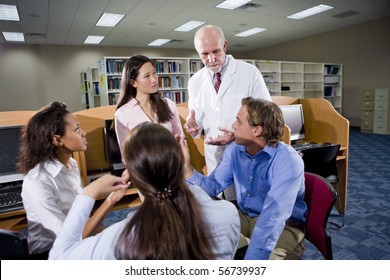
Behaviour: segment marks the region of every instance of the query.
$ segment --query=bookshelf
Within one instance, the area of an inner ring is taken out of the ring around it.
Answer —
[[[328,100],[339,113],[341,113],[342,107],[342,64],[329,64],[325,63],[324,66],[324,98]]]
[[[335,63],[325,63],[282,61],[247,59],[243,60],[257,67],[261,72],[271,96],[290,96],[296,98],[323,98],[329,101],[338,112],[341,113],[342,105],[342,65]],[[198,71],[204,66],[201,60],[196,58],[174,57],[152,57],[156,62],[156,66],[159,78],[159,90],[167,97],[178,103],[188,102],[188,81],[192,75]],[[95,101],[95,106],[111,105],[115,104],[119,96],[121,76],[122,69],[128,57],[103,57],[98,64],[100,100],[100,104],[96,105],[96,98]]]
[[[260,70],[271,96],[288,96],[296,98],[323,98],[329,101],[338,112],[341,113],[342,107],[342,64],[301,62],[281,61],[259,60],[255,60],[251,63],[257,66]]]
[[[280,96],[281,94],[281,77],[280,62],[277,61],[259,60],[255,62],[255,65],[261,72],[268,89],[269,92],[271,96]]]
[[[170,58],[153,58],[156,62],[156,66],[159,78],[158,77],[159,85],[159,89],[163,96],[168,97],[176,103],[182,103],[188,101],[188,92],[187,87],[190,76],[190,67],[188,59]]]
[[[86,72],[87,74],[87,83],[88,89],[87,87],[89,105],[88,108],[100,107],[99,83],[98,68],[96,67],[89,67]]]
[[[111,105],[115,105],[119,97],[120,89],[120,85],[122,72],[124,65],[128,58],[129,57],[102,57],[98,62],[99,89],[100,101],[100,106]]]
[[[297,98],[304,98],[303,90],[304,84],[303,74],[304,64],[299,62],[281,62],[281,95],[289,96]]]
[[[162,94],[177,103],[180,103],[188,101],[188,91],[187,87],[190,76],[190,67],[195,71],[199,65],[195,64],[190,66],[190,61],[191,60],[185,58],[163,57],[151,57],[155,61],[158,74],[159,89]],[[119,97],[121,81],[121,74],[125,63],[129,57],[104,57],[98,61],[98,68],[100,100],[100,106],[111,105],[115,105]]]
[[[95,106],[98,107],[100,106],[99,85],[98,68],[96,67],[90,67],[80,73],[81,89],[82,108],[85,109],[94,108]]]
[[[304,63],[303,67],[304,73],[304,77],[303,75],[304,81],[304,95],[303,93],[304,98],[322,98],[323,96],[323,83],[324,79],[323,72],[323,65],[320,63]]]
[[[82,71],[80,74],[81,95],[82,104],[82,108],[84,109],[88,109],[90,108],[88,104],[89,104],[88,95],[87,75],[86,71]]]

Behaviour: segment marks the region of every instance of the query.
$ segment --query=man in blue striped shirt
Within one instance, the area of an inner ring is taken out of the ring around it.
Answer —
[[[216,196],[234,182],[236,191],[241,225],[241,237],[241,246],[246,246],[245,241],[251,239],[244,259],[299,259],[304,252],[304,227],[307,211],[307,207],[304,201],[304,164],[300,156],[291,146],[280,141],[283,133],[284,122],[282,113],[277,105],[268,101],[247,97],[242,100],[240,109],[232,126],[236,139],[225,150],[221,161],[214,171],[207,177],[194,170],[191,166],[189,152],[184,140],[180,141],[186,158],[185,171],[187,182],[198,185],[211,196]]]

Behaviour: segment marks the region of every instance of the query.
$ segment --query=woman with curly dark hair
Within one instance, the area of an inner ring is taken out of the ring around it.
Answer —
[[[129,214],[127,218],[107,228],[103,232],[82,240],[77,239],[87,218],[86,214],[93,206],[98,190],[89,186],[84,189],[83,194],[78,196],[64,224],[64,229],[56,240],[50,253],[50,259],[159,259],[163,260],[184,259],[232,259],[238,243],[240,227],[237,210],[233,204],[225,200],[216,201],[211,199],[205,192],[195,185],[186,185],[184,178],[184,156],[179,143],[181,136],[176,135],[176,140],[170,131],[160,125],[148,122],[144,122],[135,127],[130,133],[126,139],[124,147],[124,157],[131,184],[139,190],[145,198],[140,207]],[[107,191],[103,185],[101,190]]]
[[[73,152],[87,150],[87,144],[86,133],[81,129],[77,118],[67,110],[64,103],[54,102],[35,113],[23,129],[20,151],[17,166],[19,171],[25,175],[23,182],[22,193],[23,202],[28,222],[28,239],[29,249],[34,258],[47,258],[55,238],[61,229],[66,216],[76,196],[81,193],[83,188],[77,163],[72,157]],[[90,220],[82,236],[87,236],[95,232],[108,211],[124,195],[125,191],[119,191],[109,197]],[[105,183],[98,180],[95,184]]]

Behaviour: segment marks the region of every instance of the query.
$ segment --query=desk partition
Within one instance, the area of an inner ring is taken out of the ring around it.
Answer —
[[[326,99],[318,98],[310,98],[298,99],[286,96],[273,96],[272,99],[278,105],[286,105],[299,103],[303,106],[305,129],[305,141],[321,143],[329,142],[342,145],[337,160],[339,176],[339,186],[340,192],[337,196],[337,199],[341,199],[342,210],[346,213],[347,193],[348,165],[349,126],[349,121],[338,113],[330,103]],[[290,143],[288,136],[284,135],[283,139],[286,143]],[[336,202],[336,207],[341,204]]]

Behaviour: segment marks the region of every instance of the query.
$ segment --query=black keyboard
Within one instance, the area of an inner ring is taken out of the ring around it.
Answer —
[[[22,185],[22,181],[18,182],[4,183],[0,184],[0,213],[2,213],[19,210],[23,209],[23,204],[21,195]]]
[[[318,147],[322,146],[322,144],[310,142],[307,142],[303,143],[293,144],[292,147],[297,151],[301,151],[306,149],[315,148],[313,147]]]

